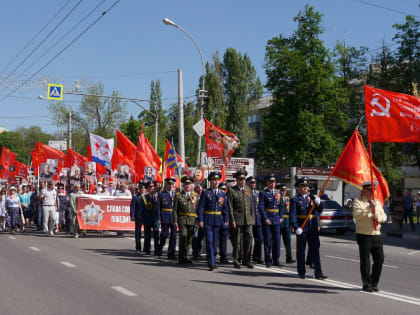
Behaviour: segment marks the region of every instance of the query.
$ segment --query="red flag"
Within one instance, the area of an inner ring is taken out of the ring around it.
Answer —
[[[45,144],[38,142],[35,145],[35,151],[40,154],[46,159],[57,159],[61,160],[65,158],[65,154],[61,151],[53,148]]]
[[[8,169],[8,167],[13,165],[16,159],[17,155],[17,153],[15,153],[9,150],[7,147],[3,146],[2,149],[0,161],[0,164],[3,168]]]
[[[111,162],[112,168],[113,170],[117,169],[119,164],[127,164],[122,161],[126,159],[125,158],[123,154],[119,148],[114,148],[114,150]]]
[[[117,138],[117,142],[118,148],[122,153],[124,155],[128,157],[133,161],[134,157],[136,150],[136,146],[122,133],[118,130],[116,130]]]
[[[226,165],[232,156],[234,151],[240,143],[239,139],[232,133],[224,130],[218,127],[212,123],[205,119],[205,131],[206,145],[207,157],[214,157],[221,158]]]
[[[141,180],[144,176],[145,167],[153,167],[155,170],[155,180],[162,183],[162,179],[159,173],[161,162],[157,154],[151,146],[146,137],[144,137],[143,130],[141,130],[138,142],[135,153],[134,166],[138,177],[137,180]]]
[[[29,166],[25,165],[25,164],[18,161],[15,161],[15,166],[14,176],[23,177],[21,178],[27,179],[28,175],[28,170]]]
[[[362,190],[361,183],[366,182],[371,181],[370,164],[368,154],[365,148],[361,137],[357,130],[355,130],[346,146],[340,156],[331,173],[331,176],[338,177],[351,184],[352,184]],[[383,203],[385,199],[389,197],[389,191],[387,183],[385,179],[377,168],[374,166],[374,171],[373,178],[379,182],[380,184],[377,189],[381,189],[381,193],[376,195],[379,200]]]
[[[374,88],[365,85],[365,107],[368,132],[368,142],[420,142],[420,99],[413,96]]]
[[[88,160],[88,158],[76,152],[69,147],[67,151],[67,152],[64,164],[65,167],[71,168],[72,166],[85,167],[85,164]]]
[[[46,159],[41,155],[35,151],[31,151],[32,163],[32,167],[34,170],[34,175],[37,176],[38,176],[38,168],[39,168],[41,163],[45,163]]]

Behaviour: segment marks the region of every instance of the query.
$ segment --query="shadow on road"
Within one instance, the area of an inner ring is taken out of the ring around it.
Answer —
[[[416,225],[416,231],[412,232],[409,224],[403,224],[402,233],[400,237],[393,235],[393,229],[392,224],[383,224],[381,230],[383,237],[384,241],[384,245],[404,248],[412,250],[420,250],[420,225]],[[347,243],[348,241],[352,241],[356,242],[356,236],[355,232],[348,232],[343,235],[339,235],[332,233],[323,232],[320,236],[324,236],[335,239],[334,241],[328,240],[328,242],[333,243]],[[322,245],[322,239],[321,242]]]
[[[289,284],[281,283],[268,283],[265,285],[259,285],[240,282],[234,282],[212,281],[202,280],[191,280],[191,281],[210,284],[218,285],[222,285],[236,287],[241,287],[261,289],[268,290],[285,291],[292,292],[311,293],[318,294],[338,294],[337,290],[344,291],[352,291],[352,289],[333,287],[326,285],[325,286],[302,283],[303,284],[293,283],[287,283]]]

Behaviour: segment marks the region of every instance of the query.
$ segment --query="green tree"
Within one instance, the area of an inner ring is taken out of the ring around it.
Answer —
[[[17,160],[23,163],[28,164],[30,157],[30,153],[34,148],[36,142],[41,142],[48,145],[48,141],[54,139],[54,137],[47,133],[43,132],[39,126],[31,126],[27,128],[23,127],[18,127],[16,131],[8,132],[4,132],[0,134],[0,147],[5,146],[9,149],[17,154]]]
[[[165,152],[166,144],[165,138],[167,133],[168,123],[168,119],[165,112],[162,107],[162,91],[160,85],[160,80],[154,81],[152,79],[151,84],[150,99],[150,103],[149,112],[145,111],[141,112],[138,117],[141,126],[144,122],[144,132],[145,136],[149,139],[150,143],[154,146],[155,132],[155,116],[157,113],[158,119],[158,139],[157,152],[159,156],[163,156]]]
[[[309,166],[328,165],[334,163],[342,149],[347,127],[347,118],[344,112],[348,99],[346,90],[340,85],[332,59],[332,55],[320,39],[322,15],[312,7],[306,4],[304,11],[299,13],[293,20],[298,23],[297,28],[291,38],[280,35],[269,40],[266,49],[266,59],[267,89],[273,93],[273,104],[265,117],[263,126],[264,136],[260,149],[263,164],[267,166],[276,166],[305,165]]]
[[[254,108],[261,96],[263,88],[260,79],[256,76],[256,71],[248,55],[243,55],[232,48],[228,48],[225,53],[223,59],[223,73],[225,94],[228,113],[226,119],[226,130],[234,133],[240,139],[240,145],[235,151],[235,156],[245,156],[250,134],[247,125],[247,121],[249,110]]]
[[[357,48],[352,46],[348,46],[345,42],[337,42],[334,52],[334,56],[337,79],[340,84],[346,91],[348,98],[348,102],[344,107],[344,111],[348,119],[351,129],[357,126],[361,117],[364,117],[364,91],[363,87],[366,82],[368,64],[367,55],[368,49],[364,47]]]
[[[223,65],[219,57],[219,52],[218,49],[212,57],[212,63],[206,63],[206,70],[205,81],[206,83],[205,88],[207,91],[207,96],[204,102],[204,114],[205,118],[220,127],[225,129],[225,125],[227,113],[227,109],[225,97],[225,91],[223,81],[224,81],[223,72]],[[201,80],[198,85],[201,87]]]
[[[121,132],[125,135],[135,144],[137,144],[139,136],[141,129],[141,123],[137,120],[132,117],[134,116],[130,116],[130,118],[127,123],[122,123],[119,128]]]

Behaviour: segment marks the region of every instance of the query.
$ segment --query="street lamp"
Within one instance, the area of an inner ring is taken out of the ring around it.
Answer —
[[[185,29],[167,18],[163,18],[163,22],[165,25],[169,25],[175,27],[185,33],[193,42],[199,53],[201,59],[202,71],[202,80],[201,89],[199,90],[199,94],[198,96],[200,100],[200,120],[203,120],[204,116],[203,109],[204,105],[205,89],[205,81],[204,62],[202,53],[195,38]],[[199,137],[198,143],[197,162],[197,166],[199,166],[200,162],[201,140],[201,134]]]

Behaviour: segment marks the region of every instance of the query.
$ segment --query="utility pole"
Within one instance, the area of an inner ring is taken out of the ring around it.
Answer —
[[[183,161],[185,162],[185,153],[184,132],[184,114],[183,93],[183,84],[182,71],[183,70],[179,69],[177,70],[178,74],[178,139],[178,147],[179,153]]]
[[[71,109],[69,109],[68,118],[68,147],[71,148],[72,148],[72,116]]]

